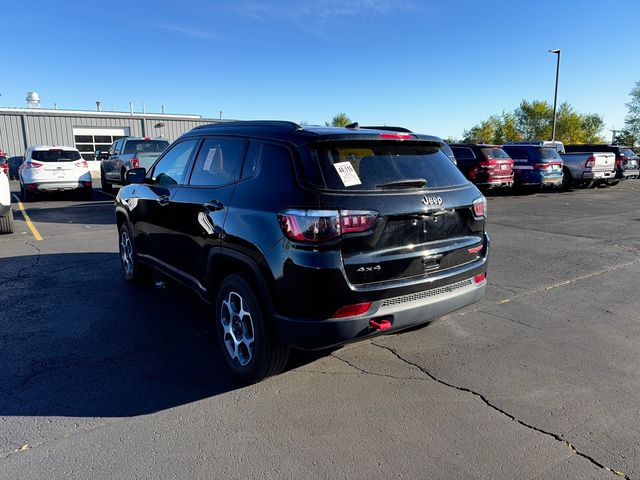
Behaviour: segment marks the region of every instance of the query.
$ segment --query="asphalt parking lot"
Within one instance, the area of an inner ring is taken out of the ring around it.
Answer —
[[[358,343],[328,353],[296,355],[285,373],[253,386],[240,385],[227,374],[216,346],[209,310],[193,295],[175,286],[139,288],[126,285],[121,276],[111,197],[97,191],[92,202],[52,197],[24,206],[42,240],[35,239],[22,214],[16,212],[16,234],[0,237],[0,479],[70,478],[288,478],[573,479],[640,478],[640,181],[629,181],[615,187],[516,196],[494,195],[487,199],[492,246],[488,294],[484,301],[421,329]]]

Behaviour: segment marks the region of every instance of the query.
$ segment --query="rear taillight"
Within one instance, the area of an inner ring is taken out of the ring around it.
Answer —
[[[45,164],[32,160],[25,162],[24,167],[26,169],[34,169],[42,167]]]
[[[77,161],[73,164],[77,167],[82,168],[88,168],[88,164],[87,161],[83,160],[79,160],[81,161]]]
[[[494,160],[490,160],[486,161],[481,161],[479,162],[479,166],[482,168],[490,169],[494,169],[498,166],[498,162]]]
[[[589,168],[593,168],[595,165],[596,161],[595,157],[591,156],[589,157],[588,157],[585,163],[585,167]]]
[[[132,168],[139,168],[140,163],[138,158],[135,157],[131,159],[131,162]]]
[[[551,164],[547,163],[538,163],[534,165],[535,168],[541,170],[548,170],[551,166]]]
[[[359,211],[345,210],[341,211],[329,210],[306,210],[290,209],[278,214],[280,225],[285,235],[291,240],[311,242],[322,242],[337,239],[341,234],[362,233],[371,230],[379,217],[378,212],[368,211]]]
[[[478,218],[486,218],[487,206],[486,202],[486,198],[483,196],[474,201],[473,204],[473,212],[475,217]]]

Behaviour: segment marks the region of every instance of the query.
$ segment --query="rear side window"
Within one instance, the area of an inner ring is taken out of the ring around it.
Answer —
[[[472,160],[477,158],[471,148],[465,147],[451,147],[456,159],[459,160]]]
[[[481,150],[487,159],[507,159],[511,158],[502,148],[492,147],[490,148],[482,148]]]
[[[160,140],[131,140],[126,142],[125,147],[123,154],[154,153],[162,153],[169,145],[168,141]]]
[[[217,186],[226,185],[234,181],[239,166],[242,162],[246,148],[246,142],[241,140],[229,139],[207,139],[203,143],[194,166],[193,172],[191,176],[190,185],[199,186]]]
[[[554,147],[541,147],[537,149],[541,159],[549,161],[561,161],[562,159]]]
[[[401,188],[417,188],[422,180],[427,184],[422,188],[438,188],[461,185],[468,183],[457,168],[441,150],[439,145],[423,143],[410,145],[379,141],[381,142],[345,142],[317,145],[310,153],[317,158],[327,188],[334,190],[383,190]],[[388,184],[397,183],[395,187]]]
[[[79,152],[71,150],[52,149],[47,151],[32,151],[31,158],[34,160],[42,162],[58,162],[73,161],[80,160],[81,156]]]

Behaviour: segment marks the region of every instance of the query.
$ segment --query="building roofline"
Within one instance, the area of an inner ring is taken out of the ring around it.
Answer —
[[[142,119],[150,118],[155,119],[164,119],[210,121],[215,121],[219,122],[222,120],[206,118],[199,115],[189,114],[173,114],[130,112],[99,111],[95,110],[78,110],[56,109],[29,108],[7,107],[0,107],[0,114],[15,114],[38,115],[80,116],[91,117],[133,118]]]

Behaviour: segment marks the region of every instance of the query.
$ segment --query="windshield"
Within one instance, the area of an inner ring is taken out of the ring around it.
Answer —
[[[363,142],[323,144],[310,151],[319,161],[326,187],[330,189],[367,190],[380,190],[410,188],[438,188],[467,184],[467,181],[447,155],[442,152],[438,145],[424,143],[410,145],[377,141],[375,142]]]
[[[162,140],[131,140],[126,142],[124,154],[152,153],[162,153],[169,145],[168,141]]]
[[[542,160],[555,161],[561,161],[562,159],[554,147],[541,147],[537,149],[540,157]]]
[[[44,162],[59,162],[80,160],[81,158],[80,153],[75,150],[70,150],[52,149],[47,151],[33,151],[31,155],[32,160]]]
[[[487,159],[510,159],[509,155],[501,148],[497,147],[491,148],[482,148],[481,151],[485,155]]]

